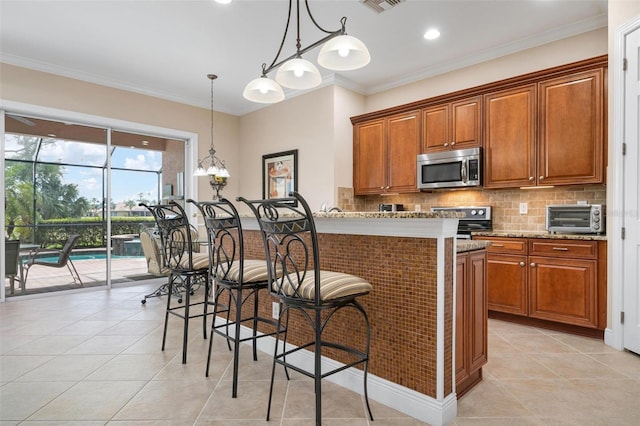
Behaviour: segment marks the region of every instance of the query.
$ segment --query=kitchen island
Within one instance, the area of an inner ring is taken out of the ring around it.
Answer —
[[[429,212],[388,212],[354,213],[333,212],[315,214],[322,268],[353,274],[366,279],[373,285],[373,291],[360,299],[370,317],[372,336],[369,369],[369,392],[370,398],[433,425],[446,424],[454,420],[457,410],[455,360],[456,271],[456,245],[457,219],[455,215]],[[264,259],[263,244],[255,218],[243,218],[246,256]],[[357,392],[362,392],[361,371],[353,368],[334,376],[336,382]],[[307,327],[298,327],[298,318],[291,318],[288,341],[295,344],[305,341]],[[363,333],[345,331],[340,325],[325,330],[329,338],[352,340]],[[262,314],[270,316],[272,299],[263,296],[260,309]],[[328,363],[345,362],[328,351],[324,355]],[[466,249],[483,249],[486,243],[472,242]],[[311,363],[311,354],[308,359],[299,362]],[[343,322],[350,321],[346,315]]]

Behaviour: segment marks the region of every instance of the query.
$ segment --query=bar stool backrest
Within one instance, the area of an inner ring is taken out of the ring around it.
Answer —
[[[241,221],[237,209],[229,200],[223,198],[218,201],[204,202],[199,202],[188,200],[197,206],[204,219],[209,247],[209,259],[211,265],[216,265],[216,279],[226,281],[243,282],[244,264],[244,248]],[[234,264],[239,261],[239,268]],[[234,271],[239,275],[236,279]]]
[[[269,290],[275,296],[290,299],[295,303],[294,299],[312,300],[318,306],[322,304],[320,293],[320,266],[317,235],[312,214],[307,202],[296,192],[292,192],[290,197],[284,198],[249,201],[243,198],[238,199],[249,205],[258,220],[264,243],[266,257],[269,269]]]
[[[178,204],[172,201],[168,204],[147,205],[143,203],[139,204],[145,207],[151,212],[155,219],[160,235],[163,266],[177,273],[184,272],[190,272],[194,270],[193,253],[198,251],[199,243],[193,239],[194,233],[183,208]]]

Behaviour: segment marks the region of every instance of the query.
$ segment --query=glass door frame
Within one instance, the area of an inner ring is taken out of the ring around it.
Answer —
[[[156,136],[169,139],[185,140],[184,183],[184,199],[197,199],[198,189],[198,179],[192,175],[197,164],[198,146],[198,135],[195,133],[106,117],[99,116],[5,100],[0,99],[0,140],[4,143],[0,144],[0,181],[5,182],[4,172],[5,168],[5,113],[34,116],[49,120],[68,121],[83,125],[106,128],[107,132],[107,150],[111,150],[111,132],[115,130]],[[111,289],[111,266],[110,261],[111,239],[107,237],[107,259],[106,284],[105,289]],[[0,303],[6,301],[4,278],[5,269],[4,256],[0,256],[0,275],[3,279],[3,284],[0,290]],[[2,186],[0,200],[0,223],[5,223],[5,207],[4,186]],[[111,204],[111,172],[109,159],[106,184],[107,188],[107,205]],[[111,211],[107,209],[106,221],[108,235],[111,235]],[[192,217],[194,212],[193,208],[190,204],[186,206],[188,217]]]

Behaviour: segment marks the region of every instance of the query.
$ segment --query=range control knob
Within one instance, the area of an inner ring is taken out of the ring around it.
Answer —
[[[596,230],[600,229],[600,225],[598,224],[594,224],[593,228]]]
[[[482,210],[478,210],[478,215],[484,215],[484,210],[480,209]]]
[[[596,210],[592,213],[596,216],[600,215],[600,211],[598,210]]]
[[[472,210],[471,213],[472,216],[475,216],[477,214],[476,210]]]

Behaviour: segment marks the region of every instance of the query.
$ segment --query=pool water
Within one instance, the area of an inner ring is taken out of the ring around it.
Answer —
[[[70,256],[71,261],[90,260],[106,260],[106,254],[74,254]],[[57,256],[55,257],[47,257],[37,258],[38,261],[52,262],[57,262],[58,258]],[[142,256],[122,256],[112,255],[111,258],[114,259],[140,258]]]

